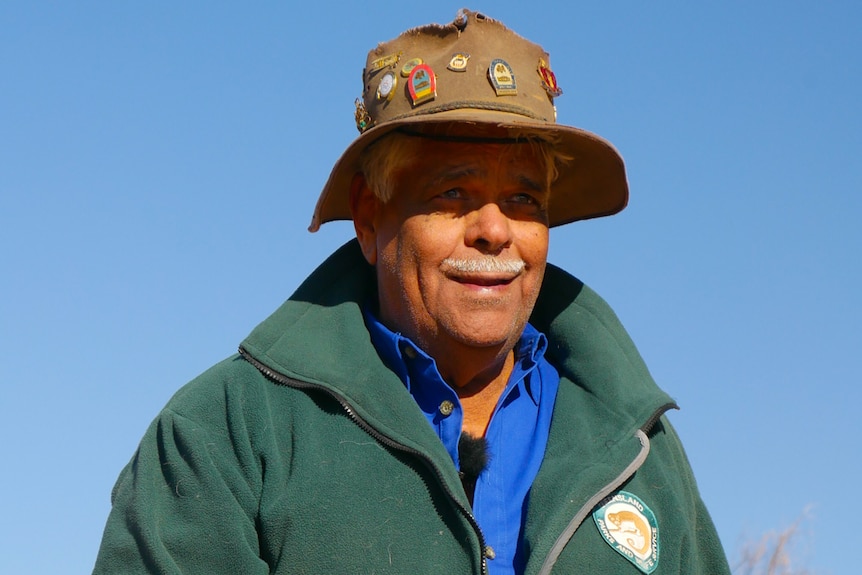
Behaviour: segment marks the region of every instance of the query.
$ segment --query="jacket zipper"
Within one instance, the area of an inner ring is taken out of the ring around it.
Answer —
[[[549,575],[565,546],[592,510],[603,500],[614,492],[640,468],[649,454],[650,444],[647,433],[664,413],[670,409],[677,408],[676,404],[670,403],[659,408],[635,434],[641,445],[641,449],[629,465],[616,477],[592,496],[580,509],[557,539],[546,557],[538,575]]]
[[[454,494],[448,487],[441,473],[433,462],[424,453],[404,445],[382,434],[357,414],[346,399],[337,393],[323,386],[291,378],[266,366],[257,360],[240,345],[239,352],[242,357],[262,373],[265,377],[278,384],[297,389],[320,391],[327,394],[340,404],[350,419],[373,438],[382,444],[418,458],[431,470],[455,507],[461,512],[471,525],[478,536],[482,555],[481,560],[482,575],[487,575],[487,548],[484,536],[478,523],[470,510],[459,502]]]

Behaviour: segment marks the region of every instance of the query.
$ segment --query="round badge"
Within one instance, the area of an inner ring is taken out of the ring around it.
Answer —
[[[405,63],[400,72],[402,77],[408,77],[415,67],[423,64],[422,58],[413,58]]]
[[[378,100],[390,101],[393,97],[395,93],[395,89],[397,85],[397,78],[394,73],[390,71],[385,74],[381,79],[377,89],[376,96]]]

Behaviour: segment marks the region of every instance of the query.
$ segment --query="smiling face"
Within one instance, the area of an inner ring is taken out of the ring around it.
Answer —
[[[530,144],[490,144],[458,143],[411,137],[419,143],[415,154],[391,175],[392,198],[384,203],[375,197],[362,176],[357,176],[352,193],[353,216],[360,244],[369,263],[376,266],[379,294],[379,317],[391,329],[410,337],[435,359],[463,357],[473,349],[498,355],[509,353],[520,336],[535,303],[543,277],[548,249],[548,173],[541,155]]]

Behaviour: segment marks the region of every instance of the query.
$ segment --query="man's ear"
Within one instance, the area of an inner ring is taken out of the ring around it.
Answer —
[[[376,216],[380,202],[369,186],[365,177],[362,173],[356,173],[351,181],[350,194],[350,208],[356,235],[365,258],[372,266],[376,264],[377,258],[377,231],[375,227]]]

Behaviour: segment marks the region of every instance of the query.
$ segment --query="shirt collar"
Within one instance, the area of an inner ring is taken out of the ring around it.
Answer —
[[[363,306],[363,315],[373,344],[385,365],[399,377],[411,393],[412,384],[407,365],[407,361],[418,361],[426,366],[421,371],[427,374],[434,373],[442,381],[434,359],[411,340],[398,332],[394,332],[380,322],[367,306]],[[514,385],[523,385],[534,403],[538,404],[541,393],[541,385],[531,385],[531,379],[524,376],[534,369],[538,362],[543,358],[548,345],[546,336],[527,323],[521,336],[515,346],[515,363],[512,374],[504,394],[508,393]]]

